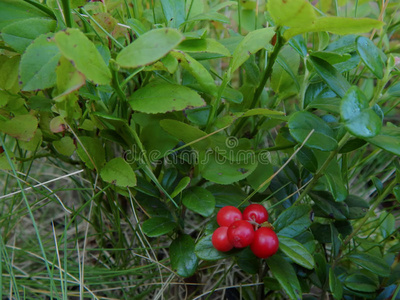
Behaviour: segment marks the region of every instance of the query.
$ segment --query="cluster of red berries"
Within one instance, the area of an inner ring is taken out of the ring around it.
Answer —
[[[244,209],[243,213],[237,208],[233,206],[225,206],[217,213],[217,222],[220,227],[215,230],[212,237],[212,245],[219,251],[225,252],[235,248],[244,248],[249,246],[254,254],[260,258],[266,258],[272,256],[277,252],[279,245],[279,241],[277,236],[267,221],[268,219],[268,212],[262,204],[251,204]]]

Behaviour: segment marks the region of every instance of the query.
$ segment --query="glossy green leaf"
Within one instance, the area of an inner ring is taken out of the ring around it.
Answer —
[[[142,227],[143,232],[149,237],[157,237],[168,233],[175,229],[175,227],[178,225],[169,218],[165,217],[157,217],[157,216],[149,219],[143,222]]]
[[[311,25],[316,18],[315,10],[309,1],[305,0],[269,0],[267,3],[267,8],[276,25],[280,26],[297,27],[304,27],[308,25]]]
[[[34,116],[30,114],[23,115],[18,115],[9,120],[5,121],[0,121],[0,131],[17,139],[23,141],[30,141],[34,136],[38,126],[38,119]]]
[[[387,238],[395,232],[396,228],[396,220],[393,214],[385,212],[381,212],[383,213],[379,216],[379,228],[382,234],[383,239]]]
[[[312,150],[308,148],[304,147],[297,152],[296,156],[300,163],[308,170],[313,173],[315,173],[318,169],[318,163],[317,159],[314,154]]]
[[[136,175],[131,167],[124,159],[120,157],[116,157],[106,163],[104,167],[101,170],[100,174],[102,179],[106,182],[114,184],[121,187],[134,187],[136,184]]]
[[[199,150],[205,150],[210,145],[210,141],[206,138],[207,134],[203,131],[198,128],[182,122],[170,119],[160,120],[160,124],[163,129],[180,140],[181,140],[187,144],[196,141],[195,143],[191,144],[191,148],[192,147]]]
[[[77,70],[84,74],[88,80],[92,81],[97,84],[101,84],[105,85],[110,83],[111,79],[111,73],[96,47],[80,30],[68,28],[67,30],[58,32],[55,36],[56,43],[59,49],[66,58],[72,61]]]
[[[232,58],[230,62],[230,72],[232,73],[242,65],[250,56],[268,45],[275,33],[273,28],[265,28],[252,31],[246,35],[236,48],[233,54]]]
[[[330,64],[332,65],[335,64],[342,62],[344,62],[351,58],[351,55],[347,53],[342,54],[334,52],[324,51],[316,51],[311,53],[312,56],[317,57],[324,60]]]
[[[274,228],[278,235],[278,236],[282,236],[286,237],[293,238],[305,231],[311,224],[310,215],[311,211],[311,207],[307,205],[299,205],[290,207],[280,214],[273,224]]]
[[[193,187],[188,189],[183,193],[182,202],[187,208],[205,217],[209,217],[214,211],[216,202],[214,197],[212,193],[205,189],[201,187]]]
[[[183,277],[188,277],[192,276],[195,272],[197,268],[199,260],[195,253],[195,244],[192,238],[188,235],[182,234],[171,243],[169,250],[171,262],[172,269],[176,270],[177,274]]]
[[[331,267],[329,270],[329,286],[334,299],[341,300],[343,295],[343,286],[341,282],[337,277],[335,274],[333,269]]]
[[[380,132],[382,125],[382,121],[373,108],[370,108],[368,101],[361,91],[358,87],[354,86],[355,87],[350,88],[344,96],[342,100],[341,109],[341,117],[344,121],[346,129],[351,133],[356,136],[362,138],[369,138],[375,136]]]
[[[188,187],[191,181],[191,178],[187,176],[181,179],[170,196],[173,198],[177,196],[180,193],[187,187]]]
[[[292,265],[288,262],[281,256],[275,255],[267,259],[267,263],[274,277],[278,280],[284,291],[285,291],[289,298],[294,300],[301,299],[302,295],[301,287],[295,272]]]
[[[100,139],[86,136],[80,136],[78,142],[77,153],[81,159],[86,165],[90,170],[96,169],[98,172],[105,163],[105,150],[102,143]]]
[[[212,236],[213,235],[207,235],[198,241],[195,247],[195,252],[198,257],[198,258],[202,259],[206,261],[212,261],[226,258],[230,256],[227,252],[221,252],[215,249],[211,242]]]
[[[322,191],[317,191],[319,192],[314,192],[310,194],[310,195],[314,202],[314,210],[315,216],[320,217],[331,218],[337,220],[346,220],[349,213],[348,209],[346,204],[340,202],[336,202],[333,198],[328,192]]]
[[[260,186],[262,184],[273,175],[274,172],[273,167],[271,160],[270,153],[267,151],[263,152],[260,152],[256,157],[256,158],[258,162],[257,168],[247,177],[247,181],[254,190],[257,190]],[[265,191],[268,187],[270,183],[269,181],[268,183],[263,186],[259,191],[261,193]]]
[[[367,143],[365,140],[357,138],[356,138],[348,140],[341,148],[340,147],[339,153],[348,153],[358,149],[362,147]]]
[[[310,60],[311,60],[316,71],[326,83],[339,97],[343,97],[351,86],[347,80],[331,65],[323,59],[316,57],[310,56]]]
[[[335,157],[329,164],[325,172],[325,175],[328,182],[329,188],[332,194],[335,201],[340,202],[344,201],[346,198],[348,194],[347,186],[346,186],[342,176],[341,167],[338,160]],[[326,154],[328,153],[323,153]]]
[[[280,238],[279,236],[279,246],[280,250],[293,260],[293,262],[297,263],[305,268],[312,270],[315,266],[315,262],[313,257],[303,245],[297,241],[293,239],[286,237],[281,236]]]
[[[388,277],[390,274],[390,267],[386,261],[382,258],[371,254],[369,253],[363,253],[359,252],[361,253],[356,253],[347,255],[347,258],[351,260],[351,262],[352,262],[367,270],[371,271],[371,272],[383,277]]]
[[[381,58],[381,50],[379,50],[371,40],[365,37],[361,36],[356,39],[357,45],[357,51],[365,65],[369,68],[374,75],[382,80],[384,73],[383,74],[384,64]]]
[[[368,138],[367,141],[372,144],[396,155],[400,155],[400,128],[395,126],[387,126],[382,128],[380,133],[372,138]]]
[[[26,20],[32,18],[44,18],[49,16],[39,9],[32,5],[24,1],[14,0],[2,0],[0,3],[0,32],[6,26],[11,24],[15,22]]]
[[[290,117],[289,122],[289,126],[290,134],[300,143],[302,143],[310,133],[313,129],[312,135],[308,139],[305,144],[306,146],[324,151],[329,151],[333,150],[337,148],[337,142],[333,130],[321,119],[317,116],[309,112],[304,111],[300,111],[295,113]]]
[[[120,66],[128,68],[135,68],[148,65],[160,59],[166,55],[180,43],[183,39],[183,35],[175,29],[169,28],[158,28],[150,31],[142,35],[129,45],[119,52],[116,58],[116,61]]]
[[[23,53],[30,43],[40,35],[45,34],[51,32],[55,29],[56,25],[56,21],[51,19],[43,18],[31,18],[29,19],[23,20],[16,22],[4,27],[2,31],[2,37],[6,44],[7,44],[18,52]]]
[[[243,191],[243,190],[236,186],[232,185],[230,186],[214,184],[215,185],[208,186],[207,189],[208,190],[213,194],[216,200],[216,204],[218,207],[222,207],[227,205],[238,206],[243,200],[246,196],[246,195]]]
[[[284,36],[287,39],[302,33],[311,32],[321,32],[326,31],[335,34],[342,35],[346,35],[358,33],[365,33],[370,31],[374,29],[378,29],[382,27],[384,23],[378,20],[367,18],[357,18],[335,17],[327,16],[329,17],[322,17],[312,20],[314,22],[312,24],[308,24],[304,26],[300,26],[291,28],[285,31]]]
[[[204,106],[205,104],[204,100],[196,92],[189,88],[181,85],[172,84],[165,82],[153,81],[144,87],[139,89],[132,94],[129,99],[129,103],[133,110],[150,114],[171,112],[174,111],[180,111],[197,107]]]
[[[204,66],[196,60],[187,54],[181,51],[172,51],[171,54],[173,56],[180,62],[181,66],[190,72],[191,75],[196,78],[197,83],[201,85],[204,90],[213,96],[217,96],[217,87],[213,78]]]
[[[379,282],[377,282],[372,278],[363,274],[357,274],[359,273],[355,274],[352,274],[346,277],[344,284],[346,287],[352,290],[369,293],[375,292],[378,288],[379,284]]]
[[[201,168],[201,173],[204,178],[212,182],[223,184],[230,184],[246,178],[256,169],[258,162],[254,159],[252,159],[236,162],[228,160],[227,158],[212,152],[207,151],[204,156],[200,158]]]
[[[349,212],[348,217],[348,219],[359,219],[365,216],[369,208],[369,204],[362,198],[358,196],[354,195],[348,195],[348,196],[345,201],[348,207]]]
[[[53,86],[56,82],[56,75],[55,70],[59,61],[61,54],[57,46],[52,39],[53,34],[49,34],[45,35],[41,35],[30,44],[22,56],[20,64],[20,84],[23,91],[30,91],[49,88]]]

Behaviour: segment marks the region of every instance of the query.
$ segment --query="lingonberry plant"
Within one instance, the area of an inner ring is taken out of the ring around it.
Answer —
[[[400,128],[399,38],[400,20],[398,0],[339,0],[101,0],[0,0],[0,177],[3,193],[0,197],[0,298],[23,299],[222,299],[400,299],[399,203],[400,199]]]

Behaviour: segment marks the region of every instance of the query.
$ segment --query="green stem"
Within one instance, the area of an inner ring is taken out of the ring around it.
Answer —
[[[295,201],[293,205],[297,205],[300,204],[301,200],[305,198],[318,181],[324,174],[325,171],[329,165],[331,161],[335,158],[338,153],[340,149],[347,141],[350,137],[349,133],[346,133],[346,134],[342,139],[339,144],[337,149],[336,150],[331,152],[329,156],[320,168],[315,174],[314,176],[306,187],[300,195],[298,199]]]
[[[31,0],[23,0],[26,2],[32,5],[49,15],[51,18],[56,19],[56,16],[52,10],[46,6],[41,4],[38,2]]]
[[[71,12],[71,9],[69,0],[62,0],[63,11],[65,19],[66,25],[68,27],[72,27],[73,19]]]
[[[220,87],[219,87],[217,95],[213,100],[211,104],[211,110],[208,119],[206,129],[206,133],[209,130],[215,118],[217,110],[221,102],[222,94],[225,89],[227,85],[230,80],[230,76],[228,76],[228,72],[227,71],[224,75],[223,80]]]
[[[358,225],[356,229],[354,229],[352,233],[347,237],[343,243],[344,246],[348,244],[358,232],[362,229],[364,225],[372,216],[375,210],[379,205],[388,195],[396,185],[398,182],[396,176],[385,189],[382,193],[375,201],[369,209],[367,213],[361,220]]]
[[[273,66],[275,62],[282,47],[284,46],[285,42],[280,33],[280,28],[278,27],[276,31],[276,36],[277,38],[275,46],[273,51],[271,55],[268,60],[267,67],[266,67],[261,81],[255,92],[250,108],[251,109],[255,108],[258,104],[261,95],[267,82],[271,75],[272,74]],[[242,118],[231,134],[235,136],[243,126],[246,121],[247,118]]]

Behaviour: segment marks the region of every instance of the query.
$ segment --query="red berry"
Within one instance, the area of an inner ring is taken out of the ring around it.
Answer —
[[[267,221],[268,219],[268,212],[264,206],[260,204],[252,204],[248,206],[244,209],[243,215],[243,219],[246,220],[250,221],[254,221],[259,224],[261,224]]]
[[[262,258],[267,258],[275,254],[279,247],[279,241],[277,236],[275,232],[271,228],[261,227],[255,232],[253,241],[250,246],[251,250],[257,257]],[[229,232],[228,235],[229,238]]]
[[[215,230],[212,236],[212,243],[215,248],[219,251],[225,252],[230,250],[234,247],[233,246],[229,241],[227,235],[227,233],[228,227],[224,226],[225,227],[220,227]]]
[[[252,225],[248,222],[244,220],[238,220],[231,224],[228,229],[227,233],[228,237],[228,240],[232,243],[234,247],[239,248],[243,248],[251,244],[253,240],[254,236],[254,230]]]
[[[242,220],[242,215],[241,211],[237,208],[233,206],[226,206],[222,208],[221,208],[217,214],[217,223],[221,226],[230,226],[234,221],[238,220]]]

